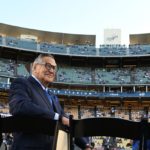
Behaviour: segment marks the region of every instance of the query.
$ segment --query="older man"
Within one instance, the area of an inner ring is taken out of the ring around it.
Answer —
[[[53,56],[48,54],[40,54],[35,60],[33,63],[32,68],[32,75],[27,78],[17,78],[12,84],[10,90],[9,104],[10,108],[10,113],[13,115],[22,115],[39,116],[48,118],[56,120],[60,119],[63,125],[69,126],[69,120],[66,116],[58,100],[57,96],[53,94],[48,91],[48,87],[49,83],[53,82],[55,78],[56,75],[57,65]],[[12,146],[12,150],[50,150],[52,149],[53,137],[47,136],[49,135],[39,134],[15,133],[14,136],[14,141]],[[90,150],[90,149],[87,142],[85,138],[82,138],[77,140],[77,144],[83,149]]]

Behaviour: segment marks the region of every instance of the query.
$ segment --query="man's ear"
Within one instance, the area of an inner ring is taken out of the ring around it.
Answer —
[[[31,68],[32,73],[35,72],[37,65],[33,63],[32,65],[31,63],[32,68],[31,66],[32,70]]]
[[[33,70],[35,70],[37,66],[37,64],[33,63],[32,66]]]
[[[36,63],[33,67],[34,71],[35,70],[37,66]]]

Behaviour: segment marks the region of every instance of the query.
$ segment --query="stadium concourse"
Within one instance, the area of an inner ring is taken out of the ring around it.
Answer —
[[[9,115],[8,100],[8,93],[11,82],[17,77],[28,77],[30,73],[30,66],[35,57],[40,53],[49,53],[54,55],[58,65],[56,81],[49,85],[49,90],[58,96],[65,111],[68,115],[72,114],[77,119],[96,117],[112,117],[125,119],[135,121],[140,121],[143,116],[147,118],[150,121],[150,77],[150,42],[144,42],[131,37],[129,47],[122,45],[100,45],[99,49],[95,47],[96,35],[81,35],[62,33],[39,31],[39,30],[23,28],[4,24],[0,24],[0,111],[2,115]],[[128,139],[124,139],[117,137],[90,137],[91,142],[95,143],[95,148],[100,149],[104,149],[105,145],[105,141],[108,141],[107,145],[113,149],[121,150],[126,149],[132,149],[132,140]],[[140,35],[136,38],[140,40]]]

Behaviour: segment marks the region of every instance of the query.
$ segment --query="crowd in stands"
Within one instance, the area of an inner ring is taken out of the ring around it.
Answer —
[[[84,69],[81,67],[66,67],[68,66],[64,67],[66,68],[60,67],[57,74],[57,78],[58,82],[64,82],[77,83],[75,82],[82,83],[91,83],[91,74],[88,74],[92,71],[91,70],[90,68],[84,68]]]
[[[74,83],[87,84],[98,84],[96,85],[103,84],[116,84],[120,85],[129,84],[150,84],[150,67],[137,67],[133,69],[129,68],[95,68],[95,69],[88,67],[77,67],[66,65],[61,64],[61,65],[58,64],[57,78],[56,82]],[[15,62],[14,60],[1,58],[0,61],[0,77],[1,75],[0,83],[4,81],[3,80],[2,77],[6,78],[7,77],[14,78],[12,77],[25,76],[29,76],[29,73],[27,69],[27,64],[30,65],[30,62],[25,62],[19,61]]]
[[[100,45],[99,52],[100,57],[101,55],[104,56],[112,56],[121,55],[119,56],[127,55],[128,50],[126,46],[124,45]]]
[[[37,42],[33,40],[26,39],[22,39],[18,38],[18,39],[14,37],[6,37],[6,41],[4,42],[6,42],[6,46],[8,46],[12,47],[25,49],[30,50],[37,50]]]
[[[62,53],[66,54],[67,53],[67,49],[66,49],[65,45],[59,44],[53,44],[45,42],[44,43],[40,43],[40,50],[45,52],[56,53]]]
[[[95,78],[96,84],[128,84],[132,83],[131,78],[130,69],[126,68],[109,68],[111,69],[107,68],[108,69],[102,68],[96,68],[95,72],[96,76]]]
[[[26,67],[26,63],[24,62],[18,62],[16,69],[17,71],[17,76],[29,76],[29,73]]]
[[[141,45],[135,44],[137,45],[129,45],[129,55],[137,55],[150,54],[150,45],[149,44]]]
[[[148,67],[140,67],[142,68],[137,68],[135,71],[135,80],[134,80],[136,84],[141,83],[149,83],[150,79],[150,68]]]
[[[9,76],[15,76],[15,62],[13,60],[7,59],[2,59],[1,57],[0,62],[0,75]]]
[[[26,68],[26,64],[28,63],[17,61],[19,62],[15,63],[16,62],[10,59],[5,59],[1,58],[0,61],[0,75],[3,76],[9,77],[24,76],[28,76],[29,74],[29,73]]]
[[[91,68],[82,67],[78,67],[60,66],[62,67],[58,68],[57,79],[58,82],[62,82],[77,83],[96,84],[149,84],[150,82],[150,67],[143,67],[135,68],[134,70],[129,68],[95,68],[94,72],[93,70],[92,72]],[[93,74],[95,75],[93,78]]]
[[[150,53],[150,46],[149,44],[145,45],[138,45],[140,44],[133,45],[129,45],[129,47],[127,47],[124,45],[100,45],[98,49],[94,46],[89,44],[79,45],[67,45],[54,43],[42,42],[38,42],[32,39],[24,39],[13,37],[4,37],[0,35],[0,44],[4,46],[19,48],[24,50],[33,51],[47,52],[66,55],[67,53],[67,55],[94,56],[119,56],[138,55],[149,55]]]
[[[93,108],[92,107],[88,107],[82,106],[80,110],[80,113],[81,119],[86,118],[90,118],[95,117],[95,113]]]
[[[96,55],[96,48],[94,46],[84,45],[83,46],[77,45],[71,45],[73,46],[68,46],[69,50],[71,55],[86,55],[84,56],[89,55]]]
[[[150,122],[150,115],[150,111],[148,111],[149,113],[147,114],[146,113],[144,109],[137,107],[135,107],[130,110],[129,108],[123,107],[114,107],[116,108],[111,107],[97,106],[96,111],[94,107],[90,106],[82,106],[81,104],[80,110],[81,111],[79,111],[77,106],[75,106],[65,105],[65,109],[64,107],[65,112],[69,115],[73,115],[74,117],[74,119],[79,119],[95,117],[112,117],[119,118],[127,120],[131,120],[133,121],[140,122],[142,117],[145,116],[143,115],[148,115],[148,122]]]
[[[74,120],[75,119],[78,119],[79,115],[78,111],[76,110],[78,110],[77,106],[73,106],[71,107],[68,105],[67,104],[64,108],[64,110],[69,117],[69,115],[73,115]]]

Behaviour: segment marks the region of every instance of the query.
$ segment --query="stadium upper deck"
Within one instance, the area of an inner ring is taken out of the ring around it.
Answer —
[[[0,58],[1,56],[0,65],[0,87],[3,89],[9,89],[9,85],[14,78],[20,76],[29,76],[29,65],[38,53],[49,53],[54,54],[58,63],[58,68],[57,79],[55,83],[51,87],[51,91],[58,95],[63,96],[98,99],[122,99],[126,98],[128,99],[133,98],[140,99],[142,98],[149,99],[150,95],[150,60],[150,44],[138,45],[129,45],[129,48],[123,45],[102,45],[98,48],[95,48],[95,35],[82,35],[66,34],[40,31],[0,24]],[[25,68],[28,66],[28,69]]]
[[[18,49],[18,48],[23,51],[45,52],[62,55],[78,56],[89,57],[126,57],[141,56],[145,56],[150,55],[150,44],[135,44],[140,41],[139,40],[135,41],[134,39],[134,44],[128,46],[130,47],[128,48],[124,45],[102,45],[98,48],[95,47],[95,43],[96,37],[95,35],[90,35],[70,34],[62,33],[50,32],[40,31],[31,29],[21,28],[19,27],[2,24],[0,24],[0,45],[4,47],[13,47],[14,49]],[[134,38],[131,38],[131,41],[133,44],[132,39]]]
[[[62,33],[54,32],[43,31],[32,29],[25,28],[9,25],[0,23],[0,35],[11,37],[13,37],[17,39],[26,39],[35,41],[39,43],[49,43],[53,44],[74,45],[87,45],[85,44],[91,45],[95,45],[96,36],[95,35],[91,35],[75,34]]]

